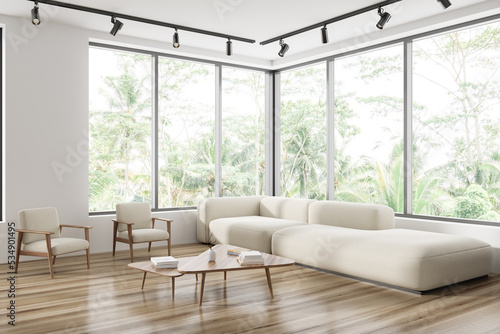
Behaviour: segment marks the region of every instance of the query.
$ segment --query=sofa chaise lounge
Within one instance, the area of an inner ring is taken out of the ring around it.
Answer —
[[[425,291],[486,275],[491,272],[492,258],[492,249],[490,245],[482,241],[469,237],[394,228],[394,211],[385,205],[366,204],[261,196],[205,199],[199,203],[198,212],[197,234],[199,242],[207,242],[210,234],[217,243],[226,243],[290,258],[300,264],[374,281],[416,291]]]

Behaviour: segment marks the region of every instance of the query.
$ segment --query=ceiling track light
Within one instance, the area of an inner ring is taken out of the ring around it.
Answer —
[[[118,17],[124,20],[138,22],[145,24],[158,26],[181,30],[203,35],[212,36],[220,38],[229,39],[252,44],[256,42],[255,40],[206,30],[180,25],[173,23],[166,22],[135,16],[89,7],[82,6],[70,3],[52,0],[27,0],[36,3],[42,3],[48,5],[95,14],[110,17]],[[121,25],[119,29],[118,26],[115,35],[123,25],[120,21]],[[112,32],[114,32],[115,28],[114,26]]]
[[[174,48],[178,48],[180,47],[179,36],[177,29],[176,27],[175,30],[173,37],[173,46]]]
[[[41,22],[39,12],[38,1],[35,1],[35,5],[33,9],[31,11],[32,23],[37,26],[40,25]]]
[[[380,20],[378,22],[376,26],[379,29],[383,29],[386,23],[391,19],[391,15],[387,12],[381,7],[379,7],[378,10],[378,15],[380,16]]]
[[[284,57],[284,56],[289,49],[289,45],[285,43],[283,39],[282,38],[279,42],[279,44],[281,47],[281,48],[278,54],[280,57]]]
[[[450,1],[448,0],[436,0],[439,2],[443,5],[444,9],[446,9],[452,5]]]
[[[313,30],[321,28],[326,28],[327,25],[334,23],[343,21],[350,18],[355,17],[362,14],[372,12],[382,7],[385,7],[402,1],[404,0],[387,0],[362,8],[358,9],[354,11],[337,16],[327,20],[310,25],[300,29],[295,30],[291,32],[277,36],[267,40],[260,42],[260,45],[265,45],[273,43],[278,41],[284,39],[307,32]],[[323,34],[323,30],[326,34],[326,29],[322,30],[322,38],[324,42]]]
[[[329,41],[328,31],[326,25],[321,29],[322,41],[323,44],[327,44]]]
[[[232,54],[232,43],[230,39],[228,38],[226,45],[226,52],[227,56],[231,56]]]
[[[117,20],[115,16],[112,16],[111,19],[111,23],[113,23],[113,27],[110,32],[111,35],[116,36],[116,35],[120,29],[121,30],[124,24],[121,21]]]

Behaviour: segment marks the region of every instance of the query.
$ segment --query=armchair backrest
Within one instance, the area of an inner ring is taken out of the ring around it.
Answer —
[[[132,203],[120,203],[116,205],[116,217],[118,221],[122,221],[126,222],[133,223],[132,229],[139,229],[152,228],[152,221],[151,208],[150,203],[146,202],[134,202]],[[118,224],[118,231],[122,232],[123,231],[127,230],[127,226],[124,224]]]
[[[49,208],[39,208],[23,210],[18,212],[20,227],[22,229],[40,231],[54,232],[55,234],[51,235],[51,238],[59,238],[60,236],[59,220],[56,208],[47,207]],[[25,233],[23,237],[23,243],[26,244],[41,240],[45,240],[45,236],[42,234]]]

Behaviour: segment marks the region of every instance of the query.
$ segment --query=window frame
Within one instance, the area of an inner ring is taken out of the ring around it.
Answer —
[[[271,71],[266,69],[220,62],[209,61],[192,57],[188,57],[134,48],[113,45],[90,41],[88,47],[112,51],[132,53],[151,56],[152,66],[152,144],[151,152],[152,158],[151,166],[152,168],[151,187],[151,204],[153,212],[176,211],[195,210],[197,206],[189,206],[160,208],[158,198],[159,182],[158,135],[159,95],[159,57],[212,65],[215,67],[215,106],[214,110],[215,116],[215,148],[216,152],[215,171],[216,182],[215,197],[222,197],[222,117],[222,68],[224,67],[241,69],[262,72],[266,78],[266,83],[265,94],[267,99],[269,92],[269,79]],[[267,161],[270,157],[266,154],[266,166],[270,166],[265,171],[266,185],[268,178],[273,174],[268,171],[273,169],[273,163]],[[111,215],[117,212],[109,209],[109,211],[99,211],[89,212],[89,216]],[[268,152],[272,141],[266,135],[265,151]],[[266,190],[266,195],[274,195],[272,189],[266,186]],[[266,115],[271,113],[270,107],[266,102]],[[267,115],[266,122],[269,117]]]

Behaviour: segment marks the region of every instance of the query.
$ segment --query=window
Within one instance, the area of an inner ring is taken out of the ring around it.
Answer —
[[[143,201],[151,202],[151,177],[152,103],[151,56],[122,52],[91,48],[89,53],[90,65],[90,72],[89,153],[89,211],[103,211],[114,210],[115,205],[120,202]]]
[[[281,174],[281,196],[290,197],[297,197],[315,199],[326,199],[327,185],[327,156],[326,151],[327,135],[326,128],[327,124],[326,111],[326,64],[322,63],[281,73]]]
[[[168,58],[163,55],[127,49],[123,51],[105,48],[100,45],[89,49],[89,143],[89,212],[114,211],[116,203],[127,202],[150,202],[154,209],[190,207],[196,206],[199,200],[221,194],[225,196],[264,195],[265,163],[265,72],[230,67],[181,59]],[[221,109],[216,104],[217,95],[222,96]],[[222,128],[216,122],[216,115],[222,116]],[[216,137],[216,132],[224,134],[220,143]],[[223,77],[216,76],[216,71],[223,71]],[[217,161],[217,152],[221,153],[222,161]]]
[[[195,206],[202,198],[215,196],[215,158],[214,154],[215,148],[214,134],[215,120],[215,66],[160,57],[159,62],[159,103],[158,126],[159,196],[159,207],[164,208],[172,207]]]
[[[265,154],[265,74],[261,72],[223,67],[222,96],[222,181],[223,185],[222,192],[223,196],[243,196],[262,195],[266,192],[264,188]]]
[[[498,93],[500,89],[500,24],[498,22],[459,30],[419,40],[414,42],[414,104],[413,119],[414,133],[413,138],[414,152],[413,213],[426,215],[495,221],[500,222],[500,97]]]
[[[335,105],[335,199],[342,201],[384,204],[393,208],[395,212],[404,212],[404,179],[403,122],[404,110],[403,45],[393,46],[335,60],[335,82],[334,87]]]

